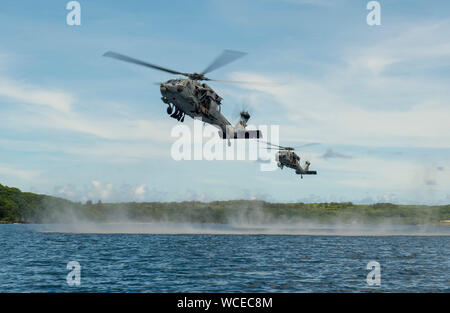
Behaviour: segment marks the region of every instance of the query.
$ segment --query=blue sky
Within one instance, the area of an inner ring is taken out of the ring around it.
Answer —
[[[78,201],[162,201],[242,199],[262,199],[272,201],[331,201],[421,203],[450,203],[450,34],[449,1],[381,0],[381,26],[367,26],[367,1],[298,0],[270,1],[81,1],[81,26],[66,26],[66,1],[11,1],[3,0],[0,11],[0,183],[30,191],[55,195]],[[170,136],[170,130],[178,123],[167,116],[158,87],[152,83],[174,78],[168,74],[139,67],[101,57],[105,51],[112,50],[185,72],[202,71],[224,48],[248,52],[247,56],[212,73],[212,78],[263,81],[271,84],[237,86],[217,83],[211,85],[223,99],[223,113],[232,120],[233,111],[245,104],[250,110],[253,125],[280,125],[280,142],[286,146],[318,141],[322,144],[300,152],[300,156],[310,159],[319,175],[302,179],[287,169],[270,172],[261,172],[258,163],[250,161],[173,161],[169,150],[176,139]]]

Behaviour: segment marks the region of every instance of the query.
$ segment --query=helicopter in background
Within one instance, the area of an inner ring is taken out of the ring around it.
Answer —
[[[181,122],[183,122],[186,115],[195,118],[199,118],[204,122],[219,127],[219,137],[227,139],[230,145],[230,139],[239,139],[262,138],[262,133],[258,130],[246,130],[247,123],[251,115],[246,110],[240,111],[240,119],[234,128],[221,111],[221,103],[222,99],[210,86],[205,83],[201,83],[201,81],[210,81],[240,83],[249,83],[236,81],[216,80],[205,77],[206,74],[223,66],[239,58],[243,57],[247,53],[229,50],[224,50],[207,68],[200,73],[186,73],[173,70],[139,60],[125,55],[110,51],[106,52],[104,56],[170,73],[187,77],[183,78],[171,79],[166,82],[160,83],[160,91],[162,95],[162,101],[168,105],[167,112],[171,117]]]
[[[298,148],[315,145],[319,143],[310,143],[297,147],[288,147],[276,145],[268,142],[264,142],[268,145],[267,150],[278,150],[275,156],[277,162],[277,166],[283,169],[284,166],[294,169],[296,174],[301,176],[302,179],[304,175],[316,175],[318,171],[313,171],[309,170],[310,163],[307,159],[303,167],[300,164],[300,157],[293,151]]]

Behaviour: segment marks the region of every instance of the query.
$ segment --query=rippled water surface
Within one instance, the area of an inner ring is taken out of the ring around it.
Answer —
[[[34,225],[0,225],[0,292],[362,292],[450,292],[450,237],[446,228],[432,236],[414,235],[357,236],[347,235],[283,235],[246,233],[241,232],[225,234],[224,228],[219,228],[220,233],[204,232],[200,234],[170,234],[91,232],[80,233]],[[367,286],[366,277],[369,272],[366,268],[369,261],[378,261],[381,265],[381,287]],[[68,286],[66,279],[69,271],[66,267],[69,261],[78,261],[81,266],[81,285],[77,287]]]

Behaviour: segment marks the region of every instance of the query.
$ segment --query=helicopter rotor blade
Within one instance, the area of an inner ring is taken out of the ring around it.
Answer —
[[[293,150],[306,147],[317,145],[319,145],[321,144],[316,142],[312,143],[308,143],[298,146],[292,147],[288,147],[276,145],[269,142],[261,141],[272,147],[267,147],[268,149],[271,148],[277,148],[280,150]]]
[[[270,147],[266,147],[267,150],[274,150],[279,151],[283,151],[286,149],[280,148]]]
[[[246,84],[264,86],[276,86],[276,84],[272,83],[261,82],[253,81],[244,81],[226,80],[220,80],[205,78],[204,80],[212,81],[217,82],[227,83],[238,84]]]
[[[109,57],[123,61],[143,66],[170,73],[175,74],[183,75],[185,76],[189,76],[187,75],[189,74],[176,71],[169,69],[156,65],[139,60],[125,55],[110,51],[109,51],[102,55],[108,57]]]
[[[215,70],[232,62],[239,58],[240,58],[246,55],[248,53],[230,50],[224,50],[204,71],[200,74],[205,74]]]
[[[302,145],[293,147],[291,148],[297,149],[307,147],[316,145],[320,145],[320,143],[315,142],[313,143],[309,143]]]
[[[266,141],[260,141],[270,146],[273,146],[271,147],[266,147],[269,148],[276,148],[280,150],[282,150],[280,149],[284,150],[289,147],[287,147],[276,145]]]

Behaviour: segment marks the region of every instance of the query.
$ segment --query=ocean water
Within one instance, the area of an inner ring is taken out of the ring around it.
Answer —
[[[333,230],[331,226],[313,228],[303,233],[277,229],[278,235],[270,226],[249,228],[212,225],[198,227],[183,225],[111,225],[98,227],[92,225],[79,228],[68,225],[0,225],[0,292],[446,292],[450,292],[450,236],[449,227],[419,228],[405,228],[396,233],[353,233]],[[366,279],[371,270],[366,268],[370,260],[380,263],[380,286],[369,286]],[[71,270],[66,268],[69,261],[76,261],[81,265],[79,285],[70,286],[66,280]]]

